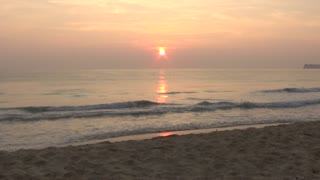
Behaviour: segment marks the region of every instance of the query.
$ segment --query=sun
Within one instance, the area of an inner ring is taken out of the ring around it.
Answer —
[[[161,56],[165,56],[166,55],[166,51],[164,47],[159,47],[158,50],[159,50],[158,54]]]

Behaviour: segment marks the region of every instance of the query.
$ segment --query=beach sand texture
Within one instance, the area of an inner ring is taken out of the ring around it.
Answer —
[[[251,128],[244,130],[237,130],[217,132],[205,134],[193,134],[180,136],[160,137],[147,140],[119,142],[115,143],[106,142],[88,145],[57,148],[53,147],[40,150],[20,150],[13,152],[0,152],[0,179],[320,179],[320,122],[308,122],[286,125],[282,125],[257,129]]]

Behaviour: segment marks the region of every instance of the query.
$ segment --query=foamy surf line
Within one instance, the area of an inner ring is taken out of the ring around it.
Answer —
[[[26,121],[49,120],[69,119],[76,118],[94,118],[105,117],[128,116],[137,116],[160,115],[171,113],[206,112],[221,110],[244,109],[274,109],[293,108],[297,108],[315,105],[320,105],[320,99],[315,99],[315,100],[276,102],[269,102],[265,103],[257,102],[228,102],[224,101],[220,102],[214,102],[204,101],[193,105],[173,104],[163,104],[150,101],[142,101],[122,102],[109,104],[105,104],[81,106],[64,106],[56,107],[52,106],[42,107],[22,107],[6,109],[0,109],[0,121]]]
[[[77,146],[84,145],[101,143],[106,142],[111,142],[113,143],[118,142],[129,141],[134,140],[134,141],[151,139],[155,138],[164,137],[176,136],[192,134],[202,134],[216,132],[224,131],[239,130],[243,130],[251,128],[262,128],[272,126],[285,125],[291,123],[274,123],[270,124],[259,124],[247,125],[227,126],[217,127],[213,128],[197,129],[187,130],[171,131],[167,131],[152,133],[139,134],[133,135],[123,136],[108,138],[97,140],[93,140],[85,142],[75,143],[71,143],[70,145]],[[67,145],[61,145],[57,147],[64,147],[69,146]]]
[[[269,93],[309,93],[320,92],[320,88],[285,88],[281,89],[267,90],[258,91],[260,92]]]

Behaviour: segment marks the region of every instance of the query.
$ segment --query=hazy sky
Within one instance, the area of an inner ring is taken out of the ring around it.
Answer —
[[[216,68],[279,67],[301,67],[305,63],[320,63],[320,0],[314,0],[177,0],[173,1],[169,0],[0,0],[0,70],[28,69],[69,68],[140,68],[157,67],[157,46],[167,47],[168,60],[171,67],[209,67]]]

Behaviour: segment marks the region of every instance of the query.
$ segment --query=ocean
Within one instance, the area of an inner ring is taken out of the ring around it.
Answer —
[[[75,70],[56,72],[0,72],[0,150],[13,150],[35,148],[43,148],[53,146],[64,146],[101,140],[113,137],[159,132],[200,129],[245,125],[285,123],[320,120],[320,70],[288,69],[172,69],[132,70]]]

